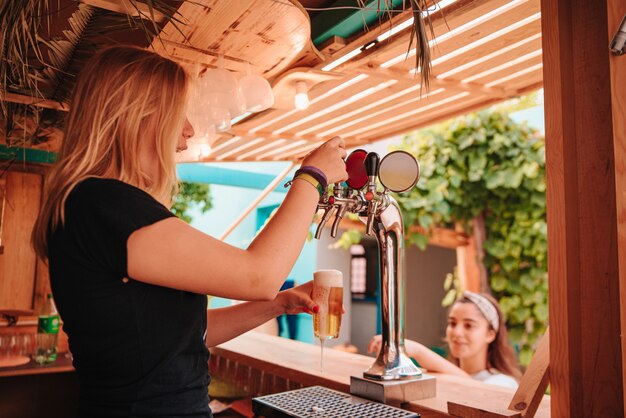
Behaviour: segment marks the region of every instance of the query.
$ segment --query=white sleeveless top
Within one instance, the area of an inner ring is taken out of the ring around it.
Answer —
[[[516,389],[518,388],[518,384],[516,380],[512,377],[501,373],[494,369],[491,369],[491,371],[487,370],[483,370],[471,376],[472,378],[485,383],[490,384]]]

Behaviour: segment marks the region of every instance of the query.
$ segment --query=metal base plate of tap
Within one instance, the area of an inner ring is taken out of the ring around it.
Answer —
[[[256,417],[279,418],[343,418],[348,417],[371,418],[420,418],[419,414],[368,400],[319,386],[314,386],[260,397],[252,399],[252,408]]]
[[[436,377],[426,374],[422,374],[419,378],[407,380],[384,381],[367,379],[355,376],[351,376],[350,392],[353,395],[390,405],[398,406],[402,403],[428,398],[436,396]]]

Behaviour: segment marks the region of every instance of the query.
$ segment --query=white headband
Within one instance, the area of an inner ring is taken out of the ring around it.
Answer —
[[[461,295],[466,298],[476,305],[479,310],[488,322],[496,332],[498,332],[499,326],[499,316],[496,307],[485,297],[479,294],[470,291],[466,291]]]

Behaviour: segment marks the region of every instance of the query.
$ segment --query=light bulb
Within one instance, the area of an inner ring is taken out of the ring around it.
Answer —
[[[204,143],[199,145],[199,157],[202,158],[207,157],[210,155],[211,149],[209,145]]]
[[[298,81],[296,84],[296,91],[294,104],[297,109],[302,110],[308,108],[309,104],[309,100],[307,91],[307,87],[306,83],[302,81]]]

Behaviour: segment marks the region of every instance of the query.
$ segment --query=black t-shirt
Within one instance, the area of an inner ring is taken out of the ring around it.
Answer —
[[[208,401],[208,351],[205,344],[207,296],[139,282],[127,276],[127,241],[132,232],[174,215],[146,192],[118,180],[89,178],[76,186],[69,195],[65,207],[65,224],[52,233],[49,240],[49,265],[52,290],[69,339],[69,344],[80,383],[80,416],[97,417],[129,416],[136,417],[176,417],[180,416],[211,417]]]

